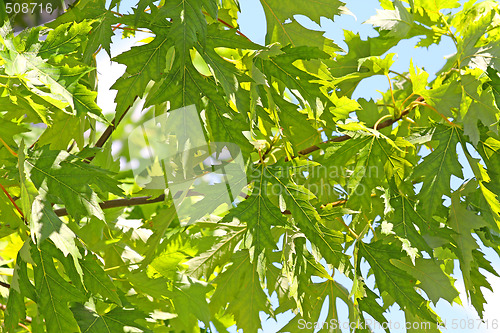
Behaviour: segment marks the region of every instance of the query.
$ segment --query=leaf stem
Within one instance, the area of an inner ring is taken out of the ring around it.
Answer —
[[[389,118],[392,118],[392,115],[388,114],[388,115],[383,116],[374,124],[373,129],[377,130],[380,123],[382,121]]]
[[[401,77],[402,78],[406,80],[408,80],[408,78],[404,75],[400,73],[393,70],[389,69],[389,73],[391,73]]]
[[[13,156],[17,158],[18,156],[18,154],[12,150],[8,144],[0,137],[0,141],[5,147]]]
[[[0,183],[0,187],[4,193],[5,193],[9,200],[14,206],[18,212],[20,214],[23,221],[26,225],[28,224],[22,211],[18,206],[15,201],[10,195],[3,185],[1,184]]]
[[[396,104],[394,94],[392,83],[392,81],[389,75],[386,72],[385,76],[387,77],[389,83],[389,87],[391,95],[391,97],[394,107],[398,112],[399,114],[399,110],[396,106]]]
[[[349,232],[355,239],[359,239],[359,235],[356,234],[345,222],[341,217],[337,217],[337,220],[339,220]]]

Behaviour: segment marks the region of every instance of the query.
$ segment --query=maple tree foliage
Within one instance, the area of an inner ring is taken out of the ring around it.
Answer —
[[[230,327],[253,333],[261,329],[263,315],[273,317],[291,310],[295,316],[281,331],[296,332],[300,321],[318,322],[323,303],[328,299],[327,322],[338,317],[336,301],[346,304],[352,332],[369,332],[367,314],[383,325],[388,307],[396,303],[410,322],[440,322],[432,307],[440,300],[461,303],[452,273],[458,264],[468,298],[481,318],[485,307],[484,288],[492,289],[482,272],[498,275],[484,255],[484,247],[500,253],[500,139],[499,135],[500,69],[500,5],[494,1],[460,3],[456,0],[381,0],[382,9],[368,21],[379,34],[364,40],[351,31],[344,31],[345,50],[317,31],[302,26],[295,17],[302,14],[315,22],[350,13],[339,0],[311,1],[260,0],[266,16],[267,32],[265,46],[251,41],[238,30],[239,0],[139,0],[130,12],[117,0],[82,0],[54,21],[14,33],[0,2],[0,191],[0,316],[4,332],[121,332],[131,328],[146,332],[226,332]],[[130,169],[127,134],[157,115],[194,104],[199,113],[208,142],[229,142],[239,145],[247,173],[246,190],[228,207],[204,200],[194,203],[211,209],[209,214],[187,222],[177,215],[171,192],[139,187]],[[457,49],[431,81],[426,71],[411,64],[407,71],[399,74],[392,69],[395,56],[390,50],[401,41],[416,37],[422,49],[450,38]],[[125,73],[114,83],[116,110],[104,114],[96,102],[98,82],[96,55],[101,52],[115,55],[112,36],[121,32],[126,39],[139,31],[150,36],[111,60],[126,67]],[[360,81],[377,75],[386,76],[390,88],[377,100],[351,97]],[[464,180],[463,168],[471,168],[475,177]],[[451,177],[457,177],[464,184],[452,190]],[[351,280],[352,286],[341,285],[338,276]],[[467,166],[458,161],[458,152],[463,152]],[[112,143],[120,143],[122,148],[112,153]],[[325,325],[320,332],[340,331]]]

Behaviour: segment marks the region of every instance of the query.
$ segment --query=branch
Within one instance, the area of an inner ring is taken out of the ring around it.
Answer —
[[[406,109],[408,110],[403,111],[400,116],[394,119],[388,119],[378,124],[376,129],[379,130],[390,126],[400,120],[409,113],[411,109]],[[344,136],[339,136],[325,141],[319,144],[325,144],[335,142],[343,142],[352,138],[348,135],[342,135]],[[298,152],[298,155],[306,155],[311,153],[320,149],[319,145],[313,145]],[[418,104],[424,101],[424,97],[419,97],[414,101]],[[290,161],[287,157],[284,161]],[[374,129],[374,126],[370,127]]]
[[[165,195],[163,194],[153,199],[149,196],[137,197],[125,199],[117,199],[113,200],[105,201],[99,204],[102,209],[106,209],[113,208],[134,206],[148,204],[161,202],[165,200]],[[58,217],[69,215],[66,208],[55,209],[54,211]]]
[[[11,285],[2,281],[0,281],[0,286],[4,287],[5,288],[10,289],[11,286],[9,286]]]

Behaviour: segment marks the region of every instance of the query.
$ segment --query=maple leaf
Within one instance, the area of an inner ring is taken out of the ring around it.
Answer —
[[[211,298],[210,307],[217,311],[228,303],[226,311],[233,314],[239,327],[248,332],[257,332],[261,325],[258,312],[262,311],[271,312],[270,304],[262,288],[257,271],[257,259],[250,263],[250,254],[247,250],[236,252],[232,259],[232,265],[219,275],[211,283],[217,286],[214,293]]]
[[[450,183],[451,174],[463,179],[462,167],[457,159],[456,146],[459,140],[459,134],[456,128],[437,124],[432,135],[432,140],[439,143],[435,150],[425,157],[422,163],[419,164],[415,167],[412,179],[418,180],[420,176],[424,178],[422,188],[417,196],[422,200],[422,210],[425,216],[431,216],[442,202],[442,195],[447,195],[451,192]]]
[[[400,37],[405,37],[410,30],[413,24],[413,17],[403,5],[401,1],[397,0],[394,3],[395,10],[377,10],[377,14],[369,19],[364,23],[369,23],[383,30],[390,30],[389,35],[392,35]]]
[[[434,313],[428,306],[425,300],[414,288],[415,280],[407,273],[394,265],[391,261],[402,258],[404,255],[400,248],[397,244],[385,244],[381,241],[376,241],[369,244],[362,242],[358,243],[360,256],[365,258],[372,268],[377,282],[377,286],[380,292],[386,292],[390,294],[402,308],[409,311],[414,314],[418,314],[428,320],[435,322],[436,318]]]
[[[320,18],[325,17],[331,19],[336,15],[339,15],[343,10],[345,3],[337,0],[332,0],[308,2],[302,0],[291,3],[286,3],[276,0],[260,0],[267,19],[267,27],[266,44],[271,44],[274,42],[280,42],[284,44],[291,43],[296,46],[301,45],[301,43],[296,44],[297,40],[306,29],[297,29],[298,24],[294,19],[294,15],[305,15],[318,24],[320,24]],[[287,20],[293,20],[292,23],[287,23]]]
[[[110,191],[120,196],[121,191],[117,186],[117,182],[108,176],[109,172],[85,163],[65,151],[49,150],[48,145],[38,150],[33,151],[31,155],[27,157],[25,163],[31,174],[31,178],[36,187],[44,190],[47,194],[47,199],[61,202],[65,204],[68,212],[78,220],[83,216],[89,215],[104,219],[102,210],[98,203],[98,198],[96,194],[88,184],[93,184],[104,191]]]
[[[132,328],[141,329],[145,332],[152,332],[136,322],[145,317],[144,313],[135,309],[130,309],[116,308],[103,314],[100,314],[80,304],[76,304],[71,310],[78,322],[79,328],[84,332],[95,333],[108,332],[106,333],[118,332]]]

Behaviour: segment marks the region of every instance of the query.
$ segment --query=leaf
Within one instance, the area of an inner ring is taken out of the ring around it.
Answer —
[[[99,314],[92,310],[80,304],[75,304],[71,309],[75,317],[82,332],[95,333],[107,332],[111,333],[118,332],[123,332],[128,328],[132,328],[143,329],[143,332],[152,332],[135,322],[146,317],[145,314],[135,309],[116,308],[104,314]]]
[[[198,254],[198,255],[184,263],[184,264],[188,266],[187,274],[195,278],[199,279],[204,276],[208,280],[212,275],[217,267],[222,267],[230,260],[237,245],[241,240],[246,230],[242,229],[238,231],[233,231],[222,237],[207,251]]]
[[[486,221],[481,217],[466,209],[464,205],[460,203],[459,192],[454,192],[451,198],[450,214],[448,222],[450,226],[456,233],[456,235],[452,236],[457,245],[457,255],[459,259],[463,276],[464,276],[464,282],[467,284],[471,283],[470,273],[471,269],[471,264],[474,260],[473,251],[479,248],[479,246],[471,233],[471,229],[478,229],[487,225]]]
[[[60,25],[53,30],[49,32],[45,41],[39,51],[38,56],[47,59],[58,54],[70,54],[76,51],[80,44],[86,39],[91,28],[90,24],[86,22],[79,23],[72,22]]]
[[[381,10],[377,9],[377,14],[365,22],[363,23],[371,24],[376,27],[380,27],[381,30],[390,30],[389,35],[393,35],[402,38],[406,36],[410,30],[413,24],[413,17],[407,10],[399,0],[394,1],[395,9],[393,10]]]
[[[426,251],[428,254],[432,254],[432,249],[422,235],[425,231],[431,227],[432,220],[428,219],[421,215],[412,202],[406,197],[400,195],[391,199],[390,205],[394,210],[394,216],[388,221],[394,224],[393,230],[398,236],[408,240],[412,245],[422,251]]]
[[[62,202],[65,204],[69,214],[78,220],[83,216],[95,216],[100,219],[105,219],[102,210],[98,203],[98,198],[96,193],[92,189],[89,184],[96,186],[102,190],[111,192],[117,194],[121,194],[121,190],[117,186],[117,182],[108,176],[109,172],[87,164],[79,160],[65,151],[52,151],[46,146],[36,150],[26,160],[26,164],[31,170],[31,178],[36,187],[47,192],[47,199]]]
[[[116,81],[111,88],[118,91],[115,100],[118,106],[116,112],[115,118],[120,120],[126,109],[132,105],[136,97],[141,97],[145,94],[148,83],[152,80],[159,81],[166,68],[167,53],[170,47],[167,38],[164,34],[159,34],[148,44],[133,47],[129,50],[113,58],[114,61],[126,65],[127,69],[123,76]]]
[[[454,279],[447,275],[440,266],[441,263],[432,259],[416,258],[414,266],[409,258],[405,258],[398,260],[391,260],[391,263],[397,267],[403,270],[420,281],[418,287],[424,290],[429,298],[435,305],[441,299],[446,299],[451,304],[459,295],[459,293],[453,285]]]
[[[49,252],[50,244],[46,242],[38,247],[31,247],[31,253],[34,263],[34,273],[35,287],[37,291],[39,310],[44,315],[47,330],[51,332],[69,332],[78,331],[78,325],[71,311],[68,306],[68,302],[84,302],[86,298],[82,291],[66,281],[59,273],[54,264],[54,259]]]
[[[359,242],[359,255],[365,258],[370,265],[375,276],[377,286],[380,292],[386,292],[394,298],[401,308],[409,311],[413,314],[421,315],[425,319],[433,322],[437,321],[435,315],[428,306],[424,298],[416,292],[414,288],[415,282],[414,278],[391,263],[391,260],[399,259],[405,255],[396,244],[385,244],[380,241],[368,243]]]
[[[318,212],[311,203],[311,200],[315,198],[314,194],[303,186],[295,184],[289,179],[284,178],[279,173],[283,170],[287,171],[286,166],[283,169],[267,167],[265,170],[264,175],[274,186],[278,186],[279,191],[272,194],[282,196],[286,204],[287,209],[290,210],[296,224],[312,244],[317,255],[321,254],[329,264],[339,267],[340,263],[347,263],[348,258],[343,252],[342,243],[344,239],[344,235],[336,230],[329,229],[319,224],[321,218]]]
[[[25,295],[33,300],[36,300],[36,294],[34,286],[32,285],[28,276],[27,262],[32,260],[29,253],[31,244],[29,240],[23,244],[23,246],[17,254],[16,262],[10,288],[9,293],[5,315],[5,320],[4,324],[8,332],[13,331],[18,328],[18,324],[22,319],[26,318],[26,306],[24,300]]]
[[[109,299],[122,307],[121,301],[116,291],[116,287],[113,283],[111,279],[105,272],[98,261],[97,257],[95,255],[87,254],[80,263],[82,268],[83,274],[83,280],[86,287],[88,289],[94,294],[99,294],[104,297]]]
[[[254,188],[250,197],[237,205],[237,207],[230,210],[229,214],[224,217],[223,221],[232,221],[234,217],[238,220],[247,224],[247,232],[244,237],[251,240],[251,246],[254,247],[257,255],[261,253],[264,249],[276,249],[276,242],[270,230],[274,226],[283,226],[287,223],[285,218],[279,208],[272,204],[267,197],[265,187],[267,183],[264,179],[264,167],[256,170],[260,173],[261,177],[254,182]]]
[[[300,94],[299,100],[303,98],[308,102],[311,108],[317,109],[320,96],[311,92],[319,90],[320,85],[312,81],[317,80],[317,78],[293,65],[292,63],[297,60],[324,59],[329,57],[328,54],[315,48],[305,46],[295,47],[288,46],[281,49],[283,53],[269,58],[266,60],[261,60],[256,63],[257,67],[265,74],[266,72],[269,80],[271,76],[279,80],[291,89],[296,89]]]
[[[225,308],[227,303],[229,303],[226,311],[234,315],[238,328],[242,329],[246,332],[257,332],[261,325],[259,314],[260,311],[270,312],[270,304],[261,286],[258,274],[256,270],[257,260],[252,263],[250,261],[250,255],[248,251],[244,250],[234,254],[231,265],[223,272],[216,277],[211,283],[217,286],[211,299],[210,306],[216,313],[221,307]]]
[[[38,81],[44,84],[51,92],[54,99],[59,100],[68,104],[74,113],[79,115],[84,114],[94,118],[107,122],[100,109],[95,103],[95,95],[84,86],[77,82],[92,69],[79,65],[70,66],[67,64],[59,64],[53,65],[33,52],[20,52],[11,45],[8,49],[0,52],[0,56],[6,60],[5,68],[7,73],[12,76],[20,76],[24,80],[31,85],[32,80]],[[48,53],[50,48],[62,43],[54,40],[55,45],[46,47]]]
[[[441,195],[449,195],[451,191],[450,184],[450,178],[453,175],[463,179],[462,168],[457,158],[456,148],[459,138],[459,134],[456,128],[437,124],[432,135],[432,140],[439,142],[438,146],[428,156],[424,157],[424,161],[415,167],[412,179],[416,180],[423,176],[423,185],[418,195],[419,198],[422,202],[421,210],[423,215],[431,217],[438,207],[442,202]]]
[[[496,106],[493,94],[491,88],[483,89],[480,82],[476,76],[469,74],[461,77],[461,84],[463,88],[461,111],[463,117],[464,127],[464,134],[468,135],[474,145],[478,144],[480,135],[478,127],[478,120],[498,134],[497,124],[500,111]]]
[[[76,236],[66,224],[61,221],[52,208],[46,201],[47,194],[42,188],[39,195],[35,199],[33,203],[30,224],[30,229],[36,239],[36,243],[39,245],[43,243],[46,239],[50,239],[59,250],[66,256],[69,254],[73,257],[75,261],[81,256],[75,243]]]
[[[211,314],[206,297],[206,293],[212,290],[211,285],[206,285],[200,282],[191,281],[190,278],[186,280],[175,284],[172,291],[167,292],[167,296],[172,299],[173,304],[179,316],[172,321],[174,321],[173,325],[177,331],[183,331],[191,330],[200,320],[208,326],[212,315]]]
[[[166,3],[160,9],[159,14],[164,14],[172,18],[173,22],[167,37],[173,41],[178,55],[180,58],[181,63],[187,63],[189,58],[189,50],[199,41],[204,47],[207,30],[207,22],[203,13],[203,7],[211,17],[217,17],[218,6],[214,0],[173,0]]]
[[[16,232],[19,227],[24,223],[18,214],[16,214],[16,209],[7,196],[3,191],[0,191],[0,239],[13,233]]]
[[[291,332],[295,330],[302,328],[303,322],[312,323],[320,323],[320,315],[322,311],[324,302],[328,301],[327,317],[325,319],[325,325],[317,332],[340,332],[341,322],[337,305],[339,300],[343,302],[348,307],[350,323],[354,319],[353,315],[355,310],[353,302],[350,300],[348,290],[342,285],[332,279],[328,279],[324,282],[320,283],[304,282],[305,299],[303,305],[305,311],[304,315],[297,314],[281,331]],[[313,325],[312,329],[307,331],[312,332],[317,331]],[[334,326],[336,322],[337,327]]]
[[[271,44],[274,42],[280,42],[286,44],[293,41],[298,34],[294,33],[287,22],[288,19],[293,20],[294,15],[304,15],[320,25],[320,18],[323,17],[333,19],[334,15],[339,15],[342,11],[341,7],[346,4],[337,0],[327,0],[308,2],[302,0],[291,3],[286,3],[276,0],[260,0],[266,16],[267,26],[266,44]],[[279,36],[283,36],[278,40]]]

